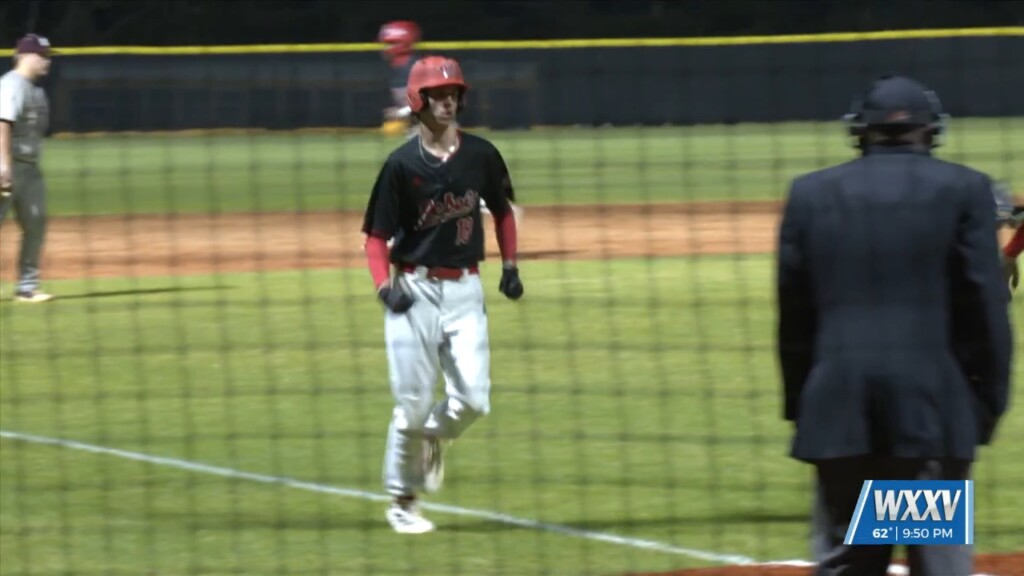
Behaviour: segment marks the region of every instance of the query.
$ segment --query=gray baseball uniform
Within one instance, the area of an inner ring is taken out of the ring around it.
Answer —
[[[17,72],[13,70],[0,77],[0,120],[12,123],[13,194],[0,201],[0,225],[12,205],[23,233],[19,261],[18,292],[31,292],[37,290],[40,279],[40,262],[46,227],[45,182],[39,166],[43,138],[49,126],[49,104],[44,90]]]

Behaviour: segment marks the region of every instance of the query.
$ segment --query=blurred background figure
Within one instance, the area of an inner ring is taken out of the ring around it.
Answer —
[[[391,99],[390,105],[384,109],[382,130],[386,136],[396,136],[403,133],[408,137],[414,136],[415,130],[411,120],[411,112],[406,99],[406,85],[409,72],[416,60],[416,44],[420,41],[421,33],[419,25],[414,22],[402,20],[388,22],[381,27],[378,36],[378,41],[386,45],[382,52],[383,57],[389,64],[391,68],[390,93]]]
[[[51,47],[48,38],[34,34],[28,34],[17,41],[13,61],[15,67],[0,78],[0,222],[4,221],[7,211],[13,207],[19,225],[22,231],[21,248],[18,259],[18,283],[14,297],[16,301],[35,303],[46,302],[54,297],[40,289],[42,252],[46,234],[47,218],[46,186],[41,167],[43,141],[49,128],[50,110],[49,100],[40,83],[49,73],[51,64]]]
[[[1002,249],[1002,258],[1004,270],[1011,292],[1016,290],[1019,284],[1019,270],[1018,257],[1024,250],[1024,205],[1015,203],[1015,199],[1008,184],[1004,182],[996,182],[994,186],[993,193],[995,197],[997,213],[996,217],[1000,230],[1004,227],[1014,230],[1010,239]]]

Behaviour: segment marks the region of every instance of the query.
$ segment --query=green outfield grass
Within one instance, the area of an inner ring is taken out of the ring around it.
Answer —
[[[54,215],[362,209],[383,158],[401,141],[372,134],[321,135],[289,133],[250,136],[122,136],[50,140],[43,164],[49,179],[51,211]],[[517,132],[478,132],[492,139],[505,154],[524,205],[780,199],[793,175],[850,158],[854,154],[839,122],[664,128],[545,129]],[[1024,156],[1024,118],[958,120],[952,123],[949,144],[939,155],[969,164],[1001,178],[1022,178],[1018,160]]]
[[[789,427],[780,419],[779,386],[774,355],[771,257],[718,257],[582,263],[527,262],[522,269],[528,296],[514,305],[498,295],[496,269],[484,268],[492,330],[494,411],[451,450],[446,487],[433,501],[691,548],[771,560],[808,557],[809,469],[786,458]],[[0,428],[335,486],[379,492],[383,438],[391,408],[384,357],[381,308],[367,290],[365,270],[54,282],[47,285],[66,298],[42,307],[0,303]],[[393,536],[383,519],[383,503],[321,494],[7,439],[0,441],[0,552],[4,574],[140,575],[315,574],[348,575],[608,575],[706,565],[692,558],[435,512],[439,532],[415,538]],[[994,447],[983,450],[977,473],[977,540],[983,552],[1017,550],[1024,539],[1024,420],[1014,408]],[[1024,326],[1024,305],[1014,303],[1014,324]],[[1024,379],[1024,364],[1017,363],[1016,380]],[[62,146],[92,147],[86,140]],[[542,133],[514,137],[544,139]],[[1014,406],[1024,399],[1018,386]]]

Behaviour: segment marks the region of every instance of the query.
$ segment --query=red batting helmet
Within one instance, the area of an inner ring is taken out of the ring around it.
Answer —
[[[385,49],[385,53],[395,55],[407,54],[412,51],[413,47],[420,39],[420,28],[415,22],[409,21],[393,21],[385,24],[381,27],[378,36],[378,41],[388,45]]]
[[[419,112],[424,108],[426,103],[423,93],[426,89],[448,86],[456,86],[460,87],[459,104],[459,109],[461,109],[465,92],[470,88],[465,81],[461,67],[455,59],[441,56],[428,56],[416,61],[411,70],[407,83],[407,97],[410,108],[413,112]]]

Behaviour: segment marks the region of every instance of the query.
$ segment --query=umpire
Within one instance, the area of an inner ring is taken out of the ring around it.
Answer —
[[[875,81],[846,117],[861,154],[858,158],[793,180],[780,227],[777,277],[779,357],[784,384],[785,418],[796,425],[790,456],[815,466],[818,486],[813,542],[817,576],[886,575],[893,547],[842,545],[864,479],[967,480],[978,445],[988,444],[1008,403],[1012,340],[1008,307],[1009,295],[999,259],[991,178],[964,166],[936,159],[930,154],[943,130],[944,115],[934,94],[912,79],[889,75]],[[963,546],[933,546],[908,549],[911,575],[959,576],[971,573],[973,550]]]

